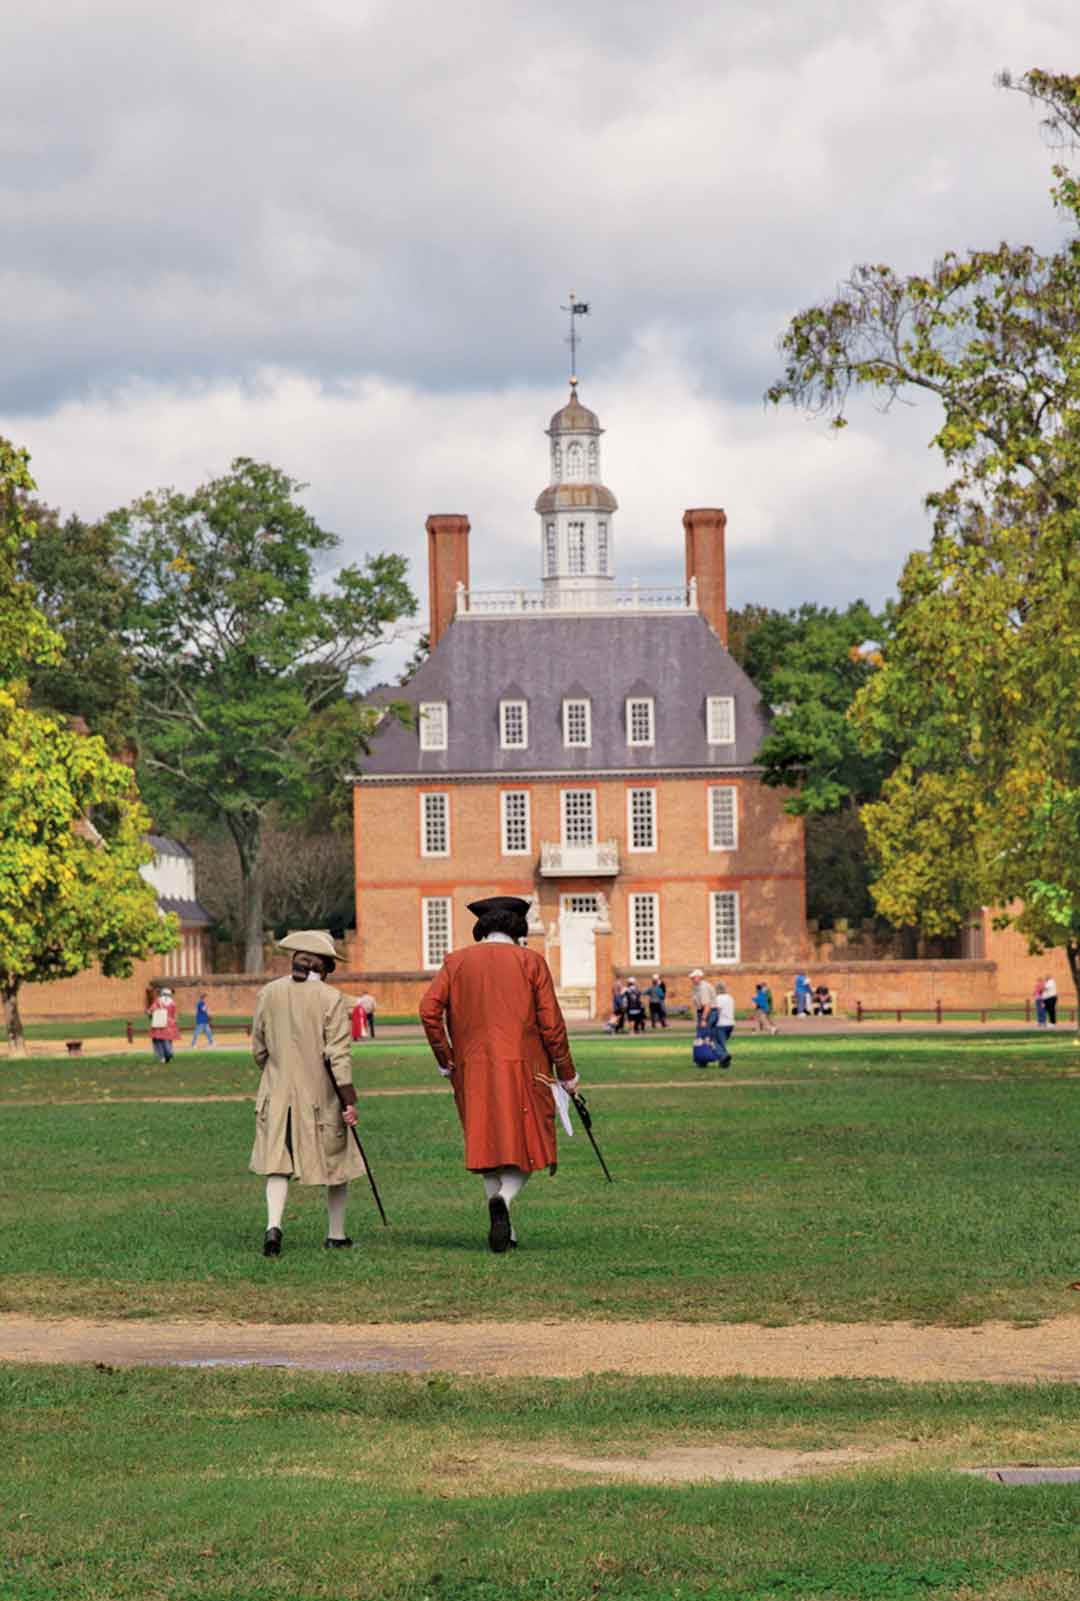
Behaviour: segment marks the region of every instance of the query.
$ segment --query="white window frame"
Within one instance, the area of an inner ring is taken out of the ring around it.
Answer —
[[[735,964],[739,962],[741,945],[740,896],[738,891],[711,891],[709,895],[709,927],[710,961],[711,965]],[[717,922],[718,904],[721,899],[730,900],[733,911],[734,933],[734,951],[721,954],[717,937]]]
[[[568,576],[575,577],[585,576],[588,570],[588,551],[587,528],[585,520],[573,520],[567,522],[567,561],[566,572]]]
[[[528,702],[523,699],[507,699],[500,701],[499,719],[500,723],[500,748],[504,750],[523,750],[528,748]],[[507,734],[507,714],[510,708],[520,709],[522,738],[518,741],[509,740]]]
[[[448,747],[448,703],[444,701],[419,703],[418,710],[419,744],[422,751],[445,751]]]
[[[421,904],[423,966],[425,970],[438,969],[442,964],[443,959],[453,947],[453,907],[452,898],[448,896],[422,897]],[[433,953],[432,942],[431,909],[435,906],[445,907],[446,930],[446,947],[440,956]]]
[[[707,740],[710,745],[733,745],[736,741],[736,721],[734,696],[708,696],[706,708]],[[717,730],[722,717],[728,733]]]
[[[563,712],[563,736],[564,748],[579,749],[591,748],[591,701],[586,697],[568,697],[563,700],[562,706]],[[585,739],[580,741],[571,741],[569,737],[569,724],[570,720],[569,709],[573,706],[584,706]]]
[[[597,524],[597,570],[599,575],[607,576],[610,565],[609,525],[606,519],[600,519]]]
[[[707,789],[707,811],[708,847],[710,851],[719,851],[730,852],[738,849],[739,827],[739,798],[737,785],[709,785]],[[731,839],[730,843],[717,838],[715,796],[723,790],[731,795]]]
[[[597,792],[595,788],[576,787],[560,790],[561,840],[563,847],[587,847],[596,845],[598,829],[597,808]],[[592,831],[592,838],[588,841],[568,839],[568,800],[570,796],[584,794],[590,796]]]
[[[652,786],[632,786],[627,789],[627,850],[634,853],[655,852],[658,848],[657,795],[657,789]],[[634,811],[634,795],[645,794],[651,797],[650,804],[651,842],[645,845],[635,844]]]
[[[635,966],[646,965],[655,967],[660,961],[660,914],[659,895],[653,892],[631,894],[628,898],[629,940],[630,963]],[[644,950],[638,942],[639,932],[637,909],[641,903],[651,903],[652,947],[651,951]]]
[[[450,796],[448,791],[422,791],[419,796],[420,818],[420,856],[431,858],[438,857],[442,858],[449,857],[451,850]],[[429,802],[442,800],[446,843],[444,849],[430,849],[428,843]]]
[[[531,813],[531,798],[529,790],[502,790],[500,794],[500,832],[501,854],[505,856],[521,856],[531,854],[532,846]],[[511,797],[521,797],[524,803],[523,818],[526,842],[523,846],[511,846],[509,842],[509,802]]]
[[[545,528],[545,542],[544,551],[545,571],[544,576],[551,577],[558,575],[559,559],[559,549],[557,524],[553,521],[547,521]]]
[[[636,696],[626,698],[625,709],[626,740],[629,747],[652,747],[655,743],[655,702],[652,696]],[[648,726],[648,735],[644,738],[635,738],[633,734],[633,708],[647,706]]]

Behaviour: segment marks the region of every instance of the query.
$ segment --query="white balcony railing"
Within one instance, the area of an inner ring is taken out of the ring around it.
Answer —
[[[609,840],[586,844],[565,845],[557,842],[541,842],[540,875],[550,877],[589,876],[613,876],[618,874],[620,866],[617,840]]]
[[[687,585],[653,589],[643,588],[635,582],[629,588],[599,587],[595,589],[536,591],[522,588],[486,591],[476,591],[459,582],[456,588],[455,613],[457,618],[505,616],[534,616],[579,614],[651,612],[696,612],[698,608],[696,579],[692,578]]]

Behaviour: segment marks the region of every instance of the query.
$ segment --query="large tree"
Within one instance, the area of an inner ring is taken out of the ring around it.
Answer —
[[[144,497],[108,519],[122,543],[137,600],[127,631],[140,682],[140,755],[156,817],[178,815],[207,829],[224,824],[236,848],[244,889],[243,937],[248,971],[262,971],[265,902],[262,832],[269,816],[299,818],[354,759],[376,717],[350,693],[350,680],[398,621],[416,611],[402,556],[370,555],[361,566],[340,566],[330,581],[320,581],[317,567],[339,544],[299,503],[303,486],[272,466],[240,457],[228,473],[187,494],[164,490]]]
[[[60,661],[35,664],[29,675],[32,706],[68,717],[78,716],[116,752],[130,749],[134,734],[137,691],[132,661],[123,636],[131,597],[122,569],[115,530],[105,523],[87,523],[74,514],[63,520],[54,509],[31,502],[26,509],[35,533],[22,541],[19,566],[38,606],[63,643]]]
[[[862,693],[853,711],[869,748],[890,746],[901,760],[865,820],[883,869],[874,891],[880,908],[897,921],[917,920],[928,931],[953,931],[979,901],[994,903],[1028,935],[1033,949],[1064,944],[1080,997],[1080,226],[1080,188],[1059,163],[1052,194],[1068,233],[1059,250],[1043,255],[1028,246],[946,254],[928,274],[901,277],[884,265],[858,267],[835,300],[796,316],[782,341],[788,368],[769,395],[828,413],[842,427],[848,394],[864,388],[888,399],[918,390],[937,398],[942,412],[934,439],[952,475],[944,490],[927,498],[934,517],[931,547],[910,556],[902,577],[896,624],[883,669]],[[1047,110],[1046,131],[1064,145],[1080,133],[1080,79],[1031,70],[1016,85]]]
[[[129,974],[134,958],[170,949],[175,942],[175,920],[158,916],[156,895],[138,869],[153,856],[146,839],[148,821],[139,804],[132,771],[110,758],[102,740],[80,735],[28,706],[27,678],[36,669],[59,662],[61,642],[35,604],[32,589],[20,575],[20,556],[36,531],[23,506],[33,487],[26,456],[0,439],[0,991],[10,1049],[24,1048],[17,996],[23,983],[71,976],[96,961],[107,976]]]

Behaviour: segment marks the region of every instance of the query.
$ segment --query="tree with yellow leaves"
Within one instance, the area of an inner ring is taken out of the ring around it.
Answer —
[[[28,708],[25,677],[30,664],[58,660],[59,642],[16,573],[20,542],[34,535],[21,513],[21,498],[34,488],[26,455],[0,438],[0,989],[10,1050],[25,1048],[17,998],[22,983],[68,977],[97,962],[108,977],[131,973],[133,959],[172,948],[176,941],[175,919],[158,915],[155,893],[138,870],[153,855],[145,837],[150,823],[140,804],[131,770],[110,758],[101,738],[83,736]]]

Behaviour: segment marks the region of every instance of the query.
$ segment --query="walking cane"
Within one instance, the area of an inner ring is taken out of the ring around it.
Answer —
[[[370,1165],[363,1148],[355,1125],[346,1125],[351,1133],[362,1160],[375,1202],[384,1226],[388,1226],[388,1221]],[[332,1083],[339,1102],[344,1113],[346,1104],[341,1093],[341,1089],[333,1073],[329,1058],[324,1057],[324,1065]]]
[[[613,1178],[608,1168],[592,1130],[592,1118],[583,1094],[567,1090],[558,1079],[542,1074],[535,1074],[536,1080],[552,1086],[557,1085],[562,1088],[577,1111],[582,1125],[586,1132],[606,1178],[609,1183],[613,1183]]]

